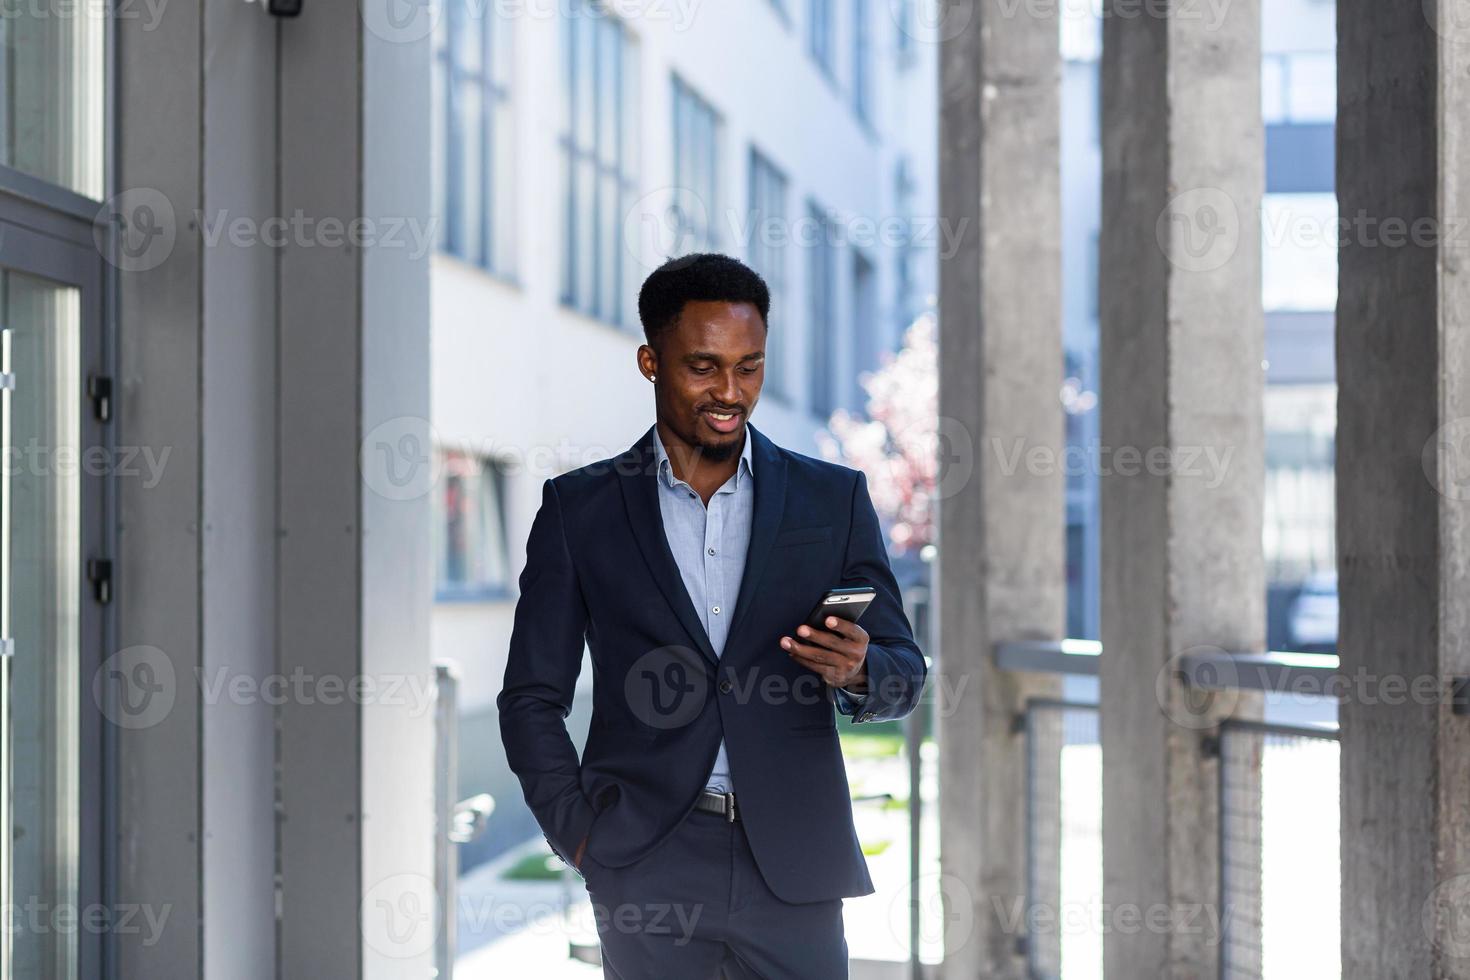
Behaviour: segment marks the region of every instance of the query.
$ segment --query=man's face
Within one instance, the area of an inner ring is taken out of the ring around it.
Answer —
[[[638,353],[645,374],[657,374],[657,415],[684,442],[701,450],[703,458],[717,463],[740,453],[745,435],[744,426],[759,397],[763,382],[766,327],[754,304],[717,301],[699,301],[686,304],[676,325],[663,335],[657,356],[645,344]]]

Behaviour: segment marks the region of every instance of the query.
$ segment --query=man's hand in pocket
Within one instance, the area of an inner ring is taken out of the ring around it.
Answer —
[[[584,836],[575,853],[573,858],[574,868],[580,873],[582,870],[582,865],[588,840],[588,837]]]

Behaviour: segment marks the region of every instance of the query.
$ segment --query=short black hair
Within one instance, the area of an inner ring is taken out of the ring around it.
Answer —
[[[769,329],[768,319],[770,304],[769,289],[761,276],[736,258],[718,253],[695,253],[668,260],[647,277],[639,292],[638,309],[648,346],[658,350],[660,337],[674,325],[688,302],[708,301],[751,304],[759,311],[762,322]]]

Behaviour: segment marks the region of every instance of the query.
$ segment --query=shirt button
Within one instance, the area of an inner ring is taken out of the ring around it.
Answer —
[[[733,685],[728,679],[721,681],[719,687],[721,693],[727,694],[731,692]]]
[[[712,612],[715,614],[720,614],[721,610],[720,606],[717,605],[712,607]]]
[[[693,491],[689,492],[689,497],[693,499],[696,495]]]
[[[716,548],[710,547],[707,552],[710,556],[714,556],[716,553]]]

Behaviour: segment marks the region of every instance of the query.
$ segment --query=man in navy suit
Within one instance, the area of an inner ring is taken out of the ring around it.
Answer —
[[[838,714],[858,723],[903,718],[919,701],[928,668],[903,609],[863,472],[784,450],[748,423],[763,384],[769,293],[760,276],[733,258],[703,253],[670,261],[650,275],[639,293],[639,311],[647,341],[638,351],[639,372],[653,384],[657,421],[629,450],[548,480],[528,540],[499,711],[507,758],[552,849],[581,873],[593,902],[606,976],[632,980],[700,980],[722,976],[823,980],[848,976],[841,899],[875,891],[855,831],[837,724]],[[877,592],[858,625],[831,617],[815,631],[802,622],[828,588],[863,585]],[[565,727],[586,642],[594,671],[592,719],[581,761]]]

